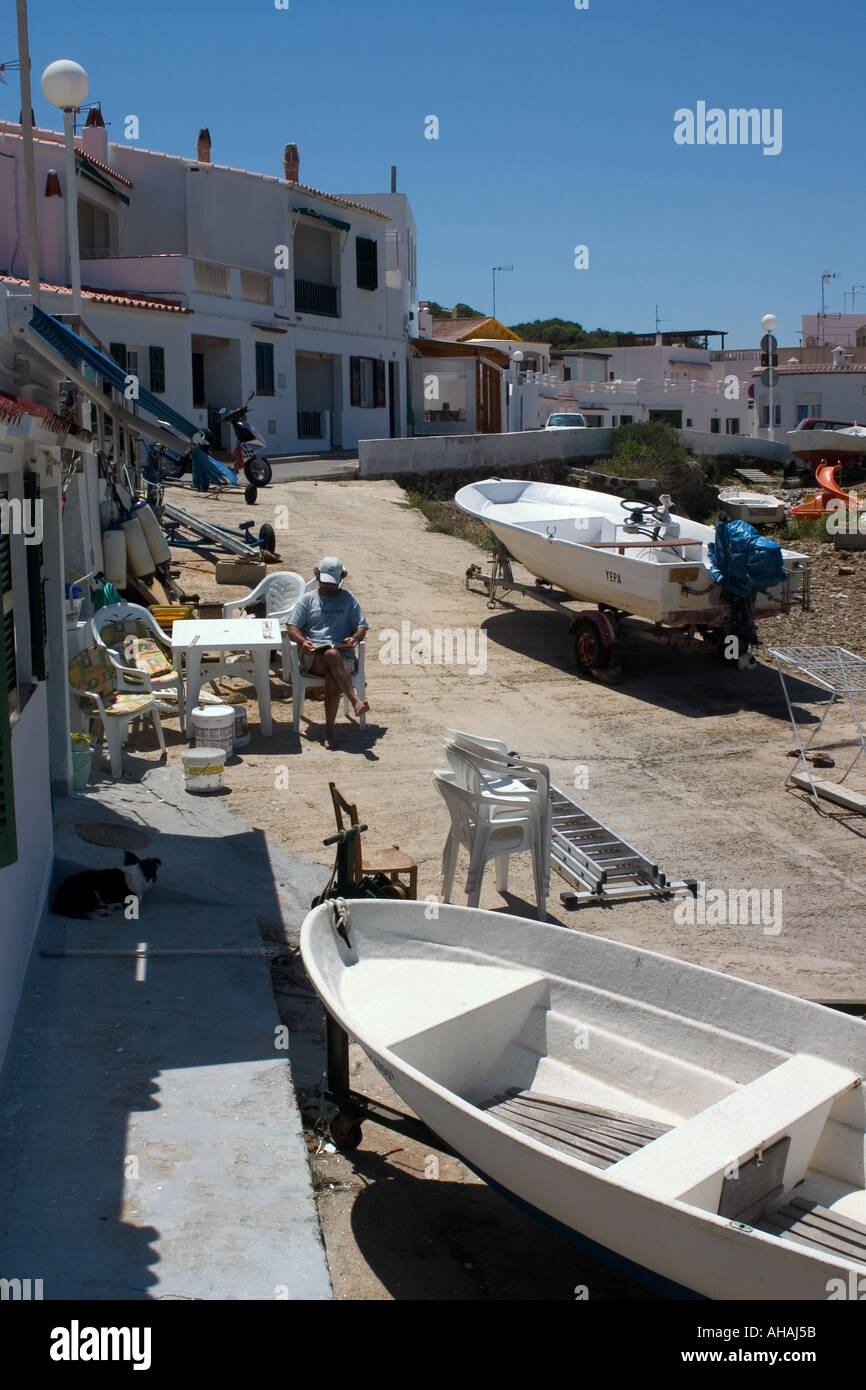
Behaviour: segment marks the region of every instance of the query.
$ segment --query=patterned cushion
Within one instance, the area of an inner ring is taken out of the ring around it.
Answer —
[[[113,699],[105,700],[106,716],[127,716],[150,705],[153,700],[153,696],[147,693],[141,695],[121,692],[115,695]]]
[[[90,647],[77,654],[70,662],[69,669],[70,683],[79,690],[97,694],[105,700],[113,695],[115,690],[115,673],[108,654],[103,648]]]
[[[153,678],[174,674],[174,668],[157,642],[150,638],[135,637],[128,646],[123,642],[116,645],[112,643],[112,649],[122,664],[133,667]]]

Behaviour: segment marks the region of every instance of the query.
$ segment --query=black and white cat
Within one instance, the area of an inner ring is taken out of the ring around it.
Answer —
[[[124,867],[82,871],[71,875],[60,883],[52,903],[52,912],[61,916],[85,919],[97,915],[108,915],[132,899],[138,904],[155,881],[161,860],[157,858],[139,859],[133,852],[125,851]]]

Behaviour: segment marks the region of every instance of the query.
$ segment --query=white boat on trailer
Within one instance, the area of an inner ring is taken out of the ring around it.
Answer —
[[[725,1299],[821,1300],[850,1297],[866,1277],[866,1026],[862,1020],[698,966],[591,935],[475,909],[440,904],[433,918],[426,902],[368,900],[327,901],[307,915],[301,931],[301,953],[313,984],[330,1016],[362,1047],[387,1082],[416,1115],[478,1174],[594,1250],[674,1295]]]
[[[631,501],[595,491],[521,480],[492,478],[461,488],[454,497],[459,508],[484,522],[504,548],[533,575],[576,599],[592,601],[612,615],[632,615],[651,621],[659,627],[725,632],[731,620],[731,607],[710,571],[709,546],[715,539],[715,529],[668,511],[665,507]],[[808,601],[808,556],[781,549],[786,580],[755,599],[753,614],[757,620],[788,611],[793,603]]]

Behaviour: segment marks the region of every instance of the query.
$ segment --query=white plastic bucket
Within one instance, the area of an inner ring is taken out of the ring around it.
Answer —
[[[185,750],[182,754],[185,790],[196,794],[221,789],[223,785],[223,777],[226,755],[224,748],[198,746]]]
[[[139,522],[146,542],[154,562],[157,566],[167,563],[171,558],[171,552],[164,534],[152,509],[146,501],[142,500],[135,504],[133,511],[135,516]]]
[[[191,727],[196,747],[213,748],[220,748],[228,758],[233,752],[235,732],[235,712],[233,706],[225,704],[219,705],[198,705],[193,709],[191,717]]]
[[[121,590],[127,587],[126,535],[119,526],[110,528],[104,532],[102,537],[103,547],[103,569],[105,576],[115,588]]]
[[[234,738],[234,747],[239,748],[248,746],[251,740],[247,718],[247,710],[245,705],[233,705],[235,719]]]

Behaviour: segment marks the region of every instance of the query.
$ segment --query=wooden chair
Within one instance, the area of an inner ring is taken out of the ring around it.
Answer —
[[[406,898],[417,899],[417,864],[411,857],[400,851],[399,846],[371,848],[367,845],[362,848],[361,835],[355,838],[355,880],[359,881],[363,874],[384,873],[396,884],[404,889]],[[335,782],[328,782],[335,813],[338,831],[345,828],[343,816],[348,816],[349,825],[354,826],[360,824],[356,805],[348,803],[336,787]],[[408,874],[408,883],[398,876]]]

